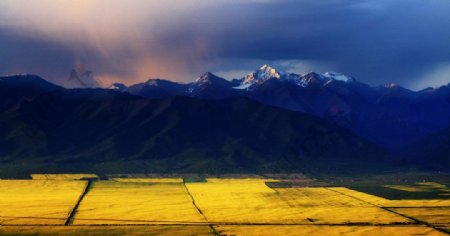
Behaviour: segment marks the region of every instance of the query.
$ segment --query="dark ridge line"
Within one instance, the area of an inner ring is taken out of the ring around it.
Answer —
[[[325,188],[327,189],[334,192],[339,193],[345,196],[353,198],[360,201],[364,202],[373,206],[384,210],[389,212],[403,217],[411,220],[417,223],[418,224],[424,225],[431,228],[435,229],[437,231],[450,235],[450,233],[443,229],[437,227],[425,221],[422,221],[410,216],[406,215],[400,213],[390,209],[387,207],[382,207],[367,201],[354,196],[343,193],[340,192],[329,188]]]
[[[73,222],[74,218],[79,206],[84,198],[86,196],[90,189],[92,185],[94,180],[88,180],[85,188],[83,193],[80,196],[76,204],[72,210],[69,216],[65,222],[64,225],[67,226],[71,225]]]
[[[192,201],[192,203],[197,210],[198,211],[205,221],[205,222],[209,222],[207,218],[203,213],[201,209],[197,205],[193,196],[190,192],[186,185],[185,179],[183,179],[183,185],[187,193],[190,197]],[[211,229],[213,234],[217,236],[222,235],[215,229],[213,224],[209,223],[208,225],[210,229]]]

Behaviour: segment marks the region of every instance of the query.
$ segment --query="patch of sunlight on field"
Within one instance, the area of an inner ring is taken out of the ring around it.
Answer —
[[[288,235],[292,236],[296,235],[311,236],[309,235],[324,236],[344,235],[351,236],[378,236],[382,235],[393,236],[417,236],[421,235],[428,236],[440,236],[445,234],[428,227],[420,226],[320,226],[312,225],[310,226],[215,226],[216,230],[222,235],[251,236],[283,236]]]
[[[64,224],[70,213],[73,208],[86,187],[86,181],[68,181],[46,180],[0,180],[0,225],[27,224]]]
[[[111,180],[119,182],[126,182],[145,183],[183,183],[183,179],[181,178],[114,178]]]
[[[297,219],[297,216],[300,212],[296,209],[290,207],[285,203],[279,200],[275,191],[265,185],[264,179],[207,179],[207,183],[187,183],[186,185],[190,192],[193,196],[197,204],[209,222],[226,222],[249,223],[260,223],[305,222],[307,219]]]
[[[93,186],[80,205],[75,216],[74,225],[85,224],[147,224],[194,223],[204,222],[203,218],[193,204],[191,199],[186,190],[183,183],[125,183],[110,181],[101,181],[99,182],[94,182]]]
[[[280,199],[287,203],[291,207],[299,209],[300,212],[299,217],[309,219],[314,223],[326,223],[331,224],[354,223],[384,224],[395,223],[411,222],[411,220],[367,203],[325,188],[319,187],[313,188],[280,188],[276,189],[279,195]]]
[[[391,210],[414,218],[434,225],[435,224],[443,225],[450,224],[450,207],[437,207],[435,208],[392,208]]]
[[[208,183],[190,183],[186,184],[189,190],[194,197],[196,203],[210,222],[245,223],[272,223],[284,224],[305,223],[309,224],[320,223],[359,223],[363,222],[374,223],[410,222],[410,220],[363,202],[323,188],[296,188],[276,189],[276,191],[266,186],[264,179],[208,179]]]
[[[410,192],[421,192],[440,191],[450,193],[450,189],[445,186],[445,185],[437,183],[431,182],[420,182],[413,185],[384,185],[384,187],[385,187],[398,190]]]
[[[372,195],[354,190],[342,187],[333,187],[332,189],[346,195],[354,197],[381,207],[435,207],[450,206],[450,199],[438,199],[422,200],[424,199],[418,200],[390,200]]]
[[[179,235],[194,236],[198,235],[201,236],[212,235],[211,230],[208,226],[170,226],[167,225],[163,226],[40,226],[36,227],[26,226],[0,226],[0,235],[49,235],[56,236],[60,235],[62,236],[97,235],[107,235],[105,236],[114,235],[148,236],[166,236]]]
[[[255,178],[207,178],[207,182],[210,183],[229,184],[248,185],[260,189],[260,185],[263,184],[265,185],[265,182],[276,182],[280,181],[275,179]],[[265,188],[270,190],[272,190],[269,188]]]
[[[31,174],[32,179],[37,180],[78,180],[92,178],[97,178],[99,177],[95,174]]]

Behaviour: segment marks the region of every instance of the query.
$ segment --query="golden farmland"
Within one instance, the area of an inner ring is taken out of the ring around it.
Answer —
[[[185,181],[181,178],[113,178],[109,180],[76,180],[95,177],[91,175],[33,175],[34,180],[0,180],[0,235],[13,235],[19,232],[23,235],[266,235],[446,235],[450,221],[450,199],[426,199],[392,200],[342,187],[269,187],[265,182],[276,182],[276,179],[258,178],[208,178],[204,181]],[[391,185],[385,187],[403,191],[421,192],[436,188],[444,193],[448,190],[445,185],[434,183],[423,183],[415,185]]]
[[[188,224],[203,223],[204,219],[192,203],[192,200],[187,193],[183,183],[142,183],[124,182],[105,181],[95,183],[92,188],[79,207],[77,215],[74,222],[75,225],[86,224],[162,224],[179,223]]]
[[[98,178],[98,176],[94,174],[31,174],[32,179],[37,180],[79,180],[91,178]]]
[[[69,181],[47,180],[0,180],[0,225],[13,225],[56,224],[63,225],[84,189],[86,185],[86,181]]]

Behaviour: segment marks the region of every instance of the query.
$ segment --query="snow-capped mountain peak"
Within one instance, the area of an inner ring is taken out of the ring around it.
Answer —
[[[207,72],[199,77],[193,82],[189,84],[188,93],[194,93],[209,87],[231,88],[231,82],[224,79],[215,75],[210,72]]]
[[[388,83],[383,86],[388,89],[393,89],[398,87],[400,86],[394,83]]]
[[[324,82],[324,76],[316,73],[314,72],[311,72],[307,73],[298,77],[298,79],[293,81],[297,85],[305,88],[310,86],[313,85],[322,85]]]
[[[148,79],[145,83],[145,85],[149,86],[156,87],[159,85],[159,81],[161,81],[161,79],[157,78],[150,78],[152,79]]]
[[[323,74],[324,77],[335,80],[339,81],[348,82],[353,82],[354,80],[355,79],[351,77],[343,74],[342,73],[332,72],[327,72]]]
[[[199,84],[203,84],[207,83],[208,84],[212,82],[212,80],[214,80],[215,75],[209,72],[206,73],[197,78],[194,82],[194,83]]]
[[[284,73],[282,72],[277,71],[276,69],[266,64],[262,66],[256,71],[256,74],[259,79],[266,80],[271,78],[275,78],[280,79]]]
[[[122,83],[115,83],[111,84],[108,88],[109,89],[120,91],[123,91],[127,89],[127,86]]]
[[[256,84],[260,84],[270,79],[282,79],[285,75],[287,73],[281,72],[270,66],[266,64],[262,66],[255,72],[249,74],[243,78],[241,85],[233,88],[238,89],[247,89]]]

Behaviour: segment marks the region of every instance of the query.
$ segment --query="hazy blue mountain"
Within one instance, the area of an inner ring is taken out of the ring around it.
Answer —
[[[207,99],[221,99],[234,96],[236,95],[236,91],[233,89],[234,83],[219,77],[209,72],[207,72],[188,85],[188,89],[186,92],[185,96],[200,98]]]
[[[334,72],[320,74],[313,72],[301,75],[279,71],[266,64],[254,72],[238,80],[228,81],[209,73],[205,74],[194,82],[189,84],[182,84],[166,81],[172,89],[168,89],[164,86],[158,86],[145,90],[127,90],[132,94],[149,98],[167,98],[175,96],[183,96],[207,99],[219,99],[230,97],[244,96],[265,104],[271,105],[290,110],[303,112],[333,121],[376,143],[392,149],[397,149],[415,142],[426,136],[450,126],[450,90],[447,85],[436,89],[431,88],[416,92],[404,88],[395,84],[387,84],[382,86],[372,87],[357,80],[350,76]]]
[[[0,111],[7,109],[14,105],[19,101],[30,99],[32,99],[44,93],[58,90],[62,90],[63,88],[48,82],[40,77],[33,75],[19,75],[13,76],[0,77]]]
[[[402,153],[402,157],[403,161],[413,163],[418,163],[424,168],[443,170],[450,170],[450,127],[447,128],[436,133],[428,136],[421,140],[411,145],[404,149]]]
[[[219,100],[212,100],[182,97],[176,97],[161,99],[148,99],[109,89],[69,89],[41,87],[41,79],[36,77],[37,81],[29,80],[33,84],[37,83],[35,92],[39,90],[40,94],[31,98],[26,95],[11,97],[12,105],[0,112],[0,161],[6,166],[12,166],[25,171],[48,170],[54,168],[59,171],[78,168],[83,170],[94,168],[105,170],[109,172],[143,171],[248,172],[287,170],[298,171],[307,168],[318,168],[339,170],[343,166],[362,165],[370,169],[376,163],[383,163],[383,151],[374,145],[345,129],[315,116],[262,104],[244,97],[236,97]],[[22,87],[15,88],[9,87],[9,93],[16,94],[23,92]]]
[[[124,91],[129,93],[147,98],[166,98],[176,96],[182,96],[186,94],[188,87],[188,85],[160,79],[150,79],[144,83],[139,83],[128,87]]]

